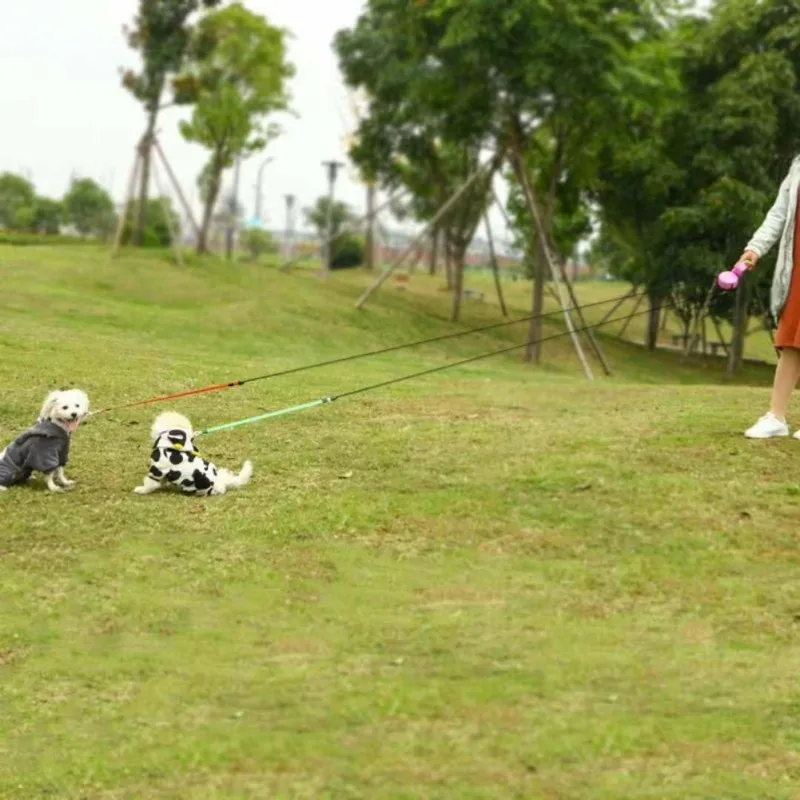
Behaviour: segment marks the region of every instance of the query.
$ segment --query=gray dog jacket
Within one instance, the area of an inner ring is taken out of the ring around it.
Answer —
[[[65,429],[50,421],[40,421],[8,446],[0,462],[0,486],[6,487],[26,482],[34,471],[48,473],[67,464],[69,455],[70,435]]]

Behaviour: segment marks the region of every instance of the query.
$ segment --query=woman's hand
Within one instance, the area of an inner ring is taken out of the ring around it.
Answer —
[[[748,263],[750,270],[754,270],[759,259],[759,255],[750,250],[746,250],[742,255],[739,260],[740,262],[744,262]]]

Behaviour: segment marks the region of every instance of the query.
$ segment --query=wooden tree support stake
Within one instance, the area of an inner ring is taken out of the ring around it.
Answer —
[[[112,251],[112,258],[118,257],[120,251],[124,228],[129,213],[134,214],[134,208],[133,199],[139,174],[141,163],[141,152],[139,147],[137,146],[133,165],[131,170],[126,193],[123,204],[122,212],[119,218]]]
[[[192,210],[172,169],[158,140],[154,137],[153,141],[155,150],[167,173],[169,179],[176,193],[184,211],[194,230],[195,235],[199,238],[200,234],[200,229],[194,217]]]
[[[618,300],[611,309],[611,310],[607,312],[598,324],[598,326],[605,324],[605,322],[613,316],[613,315],[622,304],[633,297],[636,293],[636,289],[634,289],[626,295]]]
[[[622,328],[618,333],[617,338],[621,340],[623,338],[626,331],[631,321],[635,317],[640,306],[645,297],[645,293],[639,294],[639,296],[630,316],[626,320]]]
[[[155,182],[159,197],[159,201],[170,236],[178,264],[182,267],[185,266],[181,250],[179,239],[179,232],[175,228],[165,194],[158,175],[157,165],[154,160],[151,167],[153,177]]]
[[[371,218],[377,220],[379,214],[388,208],[395,202],[406,194],[407,190],[399,190],[388,197],[385,202],[376,208],[374,208],[372,212],[357,218],[352,219],[343,225],[338,235],[355,232],[358,226],[362,225]],[[293,266],[317,255],[321,255],[325,249],[333,240],[329,241],[325,240],[320,243],[319,247],[309,253],[302,254],[292,259],[287,261],[280,267],[281,271],[287,271]]]
[[[112,257],[118,257],[125,225],[129,213],[136,215],[135,194],[147,147],[151,148],[161,162],[186,215],[194,229],[195,235],[199,237],[200,231],[192,212],[191,208],[155,134],[145,137],[136,145],[134,165],[131,171],[122,213],[118,222],[112,253]],[[163,200],[164,194],[156,176],[157,161],[151,158],[151,171],[156,182],[163,209]],[[173,219],[167,214],[166,220],[173,242],[178,243],[173,230]],[[183,264],[182,255],[176,253],[179,264]]]
[[[526,203],[537,234],[539,246],[559,293],[559,303],[564,314],[568,330],[575,349],[588,380],[594,380],[594,376],[578,336],[564,296],[564,291],[558,276],[558,272],[554,264],[548,245],[545,229],[538,210],[534,193],[528,178],[523,157],[518,142],[514,151],[515,158],[512,162],[512,167],[516,173],[526,199]]]
[[[499,271],[499,266],[496,255],[488,211],[484,212],[484,220],[486,231],[489,250],[490,261],[494,279],[497,296],[503,317],[508,318],[508,311],[505,303]]]
[[[361,309],[372,294],[385,283],[391,275],[403,262],[421,241],[425,239],[442,218],[458,201],[467,190],[488,168],[492,167],[496,159],[494,158],[479,167],[441,207],[434,216],[401,254],[363,293],[356,303],[356,308]]]

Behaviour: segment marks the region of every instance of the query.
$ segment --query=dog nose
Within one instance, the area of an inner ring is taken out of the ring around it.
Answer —
[[[77,412],[73,412],[71,415],[71,419],[73,420],[77,420],[78,418],[78,414]]]

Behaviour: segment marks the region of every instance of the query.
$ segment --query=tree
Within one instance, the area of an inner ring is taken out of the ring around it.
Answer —
[[[656,349],[661,307],[667,298],[676,297],[674,291],[687,276],[676,274],[674,263],[665,262],[663,254],[669,240],[664,225],[664,211],[678,200],[687,180],[687,168],[676,161],[670,145],[676,131],[680,137],[686,132],[676,128],[675,121],[685,108],[688,100],[678,66],[685,57],[687,44],[693,40],[702,21],[691,19],[679,19],[675,25],[652,29],[636,50],[635,55],[649,64],[649,73],[659,76],[660,90],[648,104],[619,100],[627,126],[605,137],[599,147],[596,170],[590,189],[592,198],[599,207],[600,249],[613,259],[613,273],[645,291],[649,299],[650,309],[646,338],[648,349]],[[679,301],[675,306],[680,318],[684,307]]]
[[[73,179],[69,190],[63,200],[63,207],[66,221],[75,227],[79,233],[85,236],[91,236],[104,237],[108,236],[113,227],[115,217],[113,200],[105,190],[93,180],[89,178]]]
[[[518,184],[530,183],[532,197],[524,196],[537,236],[538,248],[551,250],[558,188],[568,174],[573,182],[572,192],[585,191],[592,174],[598,138],[611,124],[622,125],[615,117],[621,97],[636,93],[646,101],[647,73],[630,68],[630,53],[657,19],[649,0],[600,0],[591,4],[576,0],[547,4],[534,0],[431,0],[411,5],[401,0],[384,0],[368,6],[352,30],[338,33],[335,44],[348,85],[365,89],[369,98],[368,115],[360,126],[353,157],[388,170],[397,154],[412,151],[415,143],[445,143],[479,150],[489,146],[500,159],[510,155],[510,164]],[[547,175],[548,194],[539,198],[540,175]]]
[[[740,253],[749,234],[759,224],[800,145],[800,100],[796,92],[800,77],[800,32],[795,5],[787,0],[769,0],[756,4],[732,0],[717,5],[711,18],[690,42],[683,72],[690,103],[675,120],[672,141],[673,159],[686,166],[688,179],[681,199],[664,213],[664,223],[671,241],[663,253],[685,271],[694,270],[696,286],[687,282],[686,291],[693,292],[695,309],[718,271],[731,263]],[[711,309],[713,315],[723,315],[736,324],[728,370],[735,373],[741,365],[748,318],[768,305],[771,254],[735,297],[717,297]],[[689,134],[688,138],[678,135],[681,125]]]
[[[332,244],[331,253],[331,269],[341,269],[362,266],[365,262],[365,241],[361,238],[349,233],[342,233],[336,237]]]
[[[442,57],[436,52],[435,38],[446,34],[446,26],[419,4],[410,5],[392,0],[378,7],[369,6],[352,30],[339,31],[335,45],[346,81],[351,87],[363,90],[368,98],[368,113],[361,118],[350,154],[362,172],[390,188],[404,187],[412,195],[407,211],[418,220],[429,221],[478,170],[482,156],[481,137],[471,137],[448,130],[440,110],[431,107],[431,98],[440,88],[436,83]],[[458,319],[462,294],[464,257],[489,201],[491,180],[501,160],[497,158],[480,179],[471,182],[456,204],[437,223],[437,233],[441,234],[447,269],[448,288],[453,290],[452,320]]]
[[[256,228],[250,228],[244,232],[244,244],[250,256],[251,260],[256,261],[263,255],[277,252],[277,246],[271,233],[267,230]]]
[[[579,241],[590,232],[591,226],[586,202],[575,174],[569,173],[565,176],[552,172],[553,162],[549,164],[550,172],[529,152],[525,158],[525,170],[531,175],[539,196],[546,198],[543,216],[545,229],[549,232],[548,246],[555,259],[572,255]],[[525,355],[527,359],[538,363],[541,359],[542,315],[544,308],[544,287],[548,277],[548,267],[541,244],[541,236],[532,223],[525,196],[513,171],[507,176],[510,189],[507,205],[515,246],[525,254],[526,271],[533,282],[532,318],[529,330],[528,344]]]
[[[144,216],[146,222],[140,246],[148,248],[165,248],[172,245],[172,235],[171,230],[180,231],[180,218],[173,208],[169,197],[153,198],[148,200]],[[132,201],[128,206],[125,212],[125,222],[122,235],[122,244],[131,244],[135,233],[135,220],[139,218],[137,201]],[[170,216],[171,224],[166,221],[164,211],[165,205]]]
[[[26,205],[18,208],[14,216],[11,227],[17,230],[27,232],[53,235],[59,233],[62,214],[62,208],[60,203],[49,198],[37,196],[30,205]]]
[[[19,211],[24,208],[32,209],[35,203],[35,190],[31,182],[24,178],[9,172],[0,174],[0,226],[8,228],[14,227]]]
[[[54,235],[59,233],[63,216],[63,207],[61,203],[53,199],[41,196],[37,196],[35,200],[34,207],[33,228],[36,232]]]
[[[198,244],[198,252],[206,251],[209,227],[220,190],[223,172],[232,166],[237,158],[243,158],[263,149],[278,132],[276,127],[267,123],[268,115],[288,108],[287,82],[294,72],[286,57],[285,31],[272,25],[263,17],[249,11],[238,2],[208,14],[197,25],[189,49],[185,68],[177,83],[183,93],[194,98],[192,119],[181,123],[181,132],[185,139],[202,145],[210,151],[209,161],[201,174],[200,183],[204,196],[204,212]]]
[[[321,241],[326,241],[328,236],[328,212],[330,207],[331,229],[331,240],[330,244],[331,266],[334,269],[358,266],[364,263],[365,255],[365,242],[343,229],[347,224],[353,220],[353,215],[349,206],[342,201],[334,200],[332,206],[329,196],[320,196],[313,205],[303,210],[307,223],[315,228],[317,235]]]
[[[331,234],[333,238],[338,237],[343,227],[352,220],[353,216],[349,206],[342,201],[334,200],[332,206],[328,196],[320,196],[311,207],[305,208],[303,212],[308,224],[314,227],[320,240],[324,241],[329,233],[327,229],[329,208],[331,220]]]
[[[140,53],[143,65],[139,72],[129,69],[122,71],[122,83],[144,107],[146,118],[146,127],[141,143],[142,161],[139,188],[138,216],[134,231],[133,243],[141,246],[145,226],[150,169],[151,147],[158,116],[170,77],[175,76],[181,71],[192,34],[190,18],[201,9],[211,9],[221,4],[222,0],[139,0],[138,11],[131,26],[122,28],[129,46]],[[179,91],[173,96],[176,103],[186,102],[189,98]]]
[[[710,19],[683,19],[667,36],[650,42],[649,58],[667,60],[676,66],[677,91],[661,91],[657,96],[663,104],[648,108],[628,108],[624,115],[629,127],[607,141],[601,152],[599,178],[594,195],[599,204],[604,240],[615,245],[624,263],[614,272],[646,288],[652,306],[646,344],[654,348],[658,329],[658,308],[669,297],[687,335],[705,311],[714,276],[738,257],[750,232],[760,223],[792,158],[800,146],[800,104],[796,90],[800,77],[800,34],[793,5],[785,0],[772,0],[758,4],[730,0],[716,4]],[[761,315],[768,304],[770,259],[766,259],[755,274],[748,277],[738,296],[713,294],[710,307],[712,318],[733,321],[736,331],[729,368],[735,372],[741,362],[747,323],[750,315]]]

